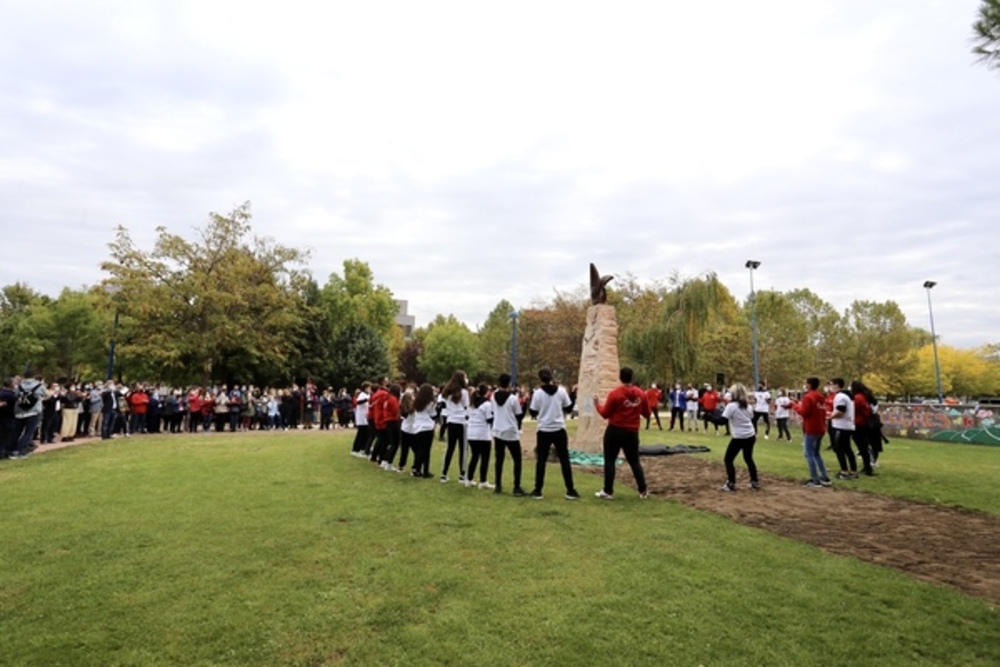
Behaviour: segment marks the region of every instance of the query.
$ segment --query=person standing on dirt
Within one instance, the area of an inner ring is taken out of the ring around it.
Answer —
[[[753,415],[746,389],[743,384],[737,383],[732,386],[729,391],[731,398],[723,412],[723,416],[728,422],[732,436],[725,454],[724,459],[727,475],[727,482],[720,490],[726,492],[736,492],[736,473],[734,463],[737,454],[742,452],[750,477],[750,488],[755,491],[760,489],[757,470],[753,457],[753,450],[756,440],[756,432],[753,421]]]
[[[801,401],[791,403],[791,407],[803,418],[803,432],[804,436],[803,449],[811,478],[802,485],[811,488],[825,487],[831,484],[820,450],[822,438],[826,431],[826,414],[823,395],[818,391],[819,379],[815,377],[806,378],[805,393]]]
[[[615,464],[619,452],[623,451],[637,484],[640,498],[648,498],[648,494],[643,471],[639,458],[639,429],[643,417],[649,417],[650,407],[641,390],[633,384],[633,369],[626,367],[620,370],[619,377],[621,385],[610,392],[602,406],[597,395],[593,397],[594,406],[598,413],[608,421],[603,440],[604,468],[604,488],[596,493],[596,497],[609,500],[614,499]]]
[[[845,389],[845,381],[841,378],[832,378],[831,383],[831,388],[834,393],[833,402],[833,411],[831,418],[833,445],[840,467],[840,471],[837,475],[838,479],[846,480],[857,479],[857,460],[851,445],[852,436],[855,429],[854,419],[855,409],[853,398]]]

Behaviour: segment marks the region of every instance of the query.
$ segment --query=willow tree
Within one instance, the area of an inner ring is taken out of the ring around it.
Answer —
[[[305,253],[252,235],[250,206],[247,202],[226,215],[211,212],[208,223],[192,241],[158,226],[158,236],[152,252],[138,248],[125,227],[118,227],[115,241],[109,244],[112,258],[101,265],[111,276],[103,282],[122,318],[123,329],[118,341],[123,354],[139,356],[156,368],[161,378],[178,381],[201,380],[251,381],[261,370],[280,368],[295,352],[297,330],[302,311],[298,303],[305,275],[294,267],[304,261]]]
[[[666,381],[689,379],[695,370],[702,347],[701,339],[723,295],[728,293],[718,280],[714,272],[702,276],[683,280],[674,274],[666,286],[636,293],[622,307],[620,345],[626,356],[643,367],[646,378],[652,380],[666,372]]]

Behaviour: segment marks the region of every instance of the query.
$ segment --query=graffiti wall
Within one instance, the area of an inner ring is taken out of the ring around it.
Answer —
[[[891,404],[881,404],[879,411],[883,424],[883,432],[890,437],[897,436],[946,442],[969,443],[1000,446],[1000,427],[996,423],[997,416],[994,410],[973,405],[937,405]]]

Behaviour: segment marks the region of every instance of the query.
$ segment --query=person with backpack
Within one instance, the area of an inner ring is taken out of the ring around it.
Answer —
[[[48,394],[41,377],[29,377],[22,379],[18,377],[14,379],[16,384],[15,421],[15,432],[16,444],[9,458],[14,459],[26,458],[34,449],[33,440],[41,418],[43,403]]]

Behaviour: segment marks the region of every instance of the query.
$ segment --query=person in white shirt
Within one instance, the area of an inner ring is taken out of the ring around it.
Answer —
[[[465,431],[467,420],[467,411],[470,404],[470,398],[467,390],[468,380],[464,371],[456,370],[451,379],[441,392],[444,399],[443,415],[447,426],[447,447],[440,481],[444,483],[448,481],[448,474],[452,458],[457,447],[459,451],[459,458],[460,482],[466,482],[466,464]]]
[[[757,390],[754,394],[754,403],[753,422],[755,430],[759,421],[763,420],[765,424],[765,431],[764,440],[769,439],[770,425],[770,406],[771,394],[767,389],[766,384],[762,382],[759,385]]]
[[[471,456],[465,483],[466,487],[475,486],[476,469],[478,465],[480,474],[478,488],[487,490],[495,488],[488,481],[488,472],[491,444],[490,430],[493,419],[492,403],[489,399],[489,387],[484,383],[478,386],[471,398],[471,405],[468,415],[468,440],[471,451]]]
[[[415,412],[414,408],[415,396],[415,389],[412,383],[407,383],[400,400],[400,415],[402,419],[400,427],[400,455],[397,472],[403,472],[406,468],[410,452],[414,451],[414,460],[416,456],[414,444],[415,424]]]
[[[758,473],[753,457],[753,450],[756,440],[756,433],[746,388],[741,384],[737,383],[730,388],[729,393],[732,399],[726,406],[723,412],[723,416],[728,422],[732,436],[726,451],[724,458],[727,475],[727,482],[720,490],[727,492],[736,492],[736,474],[734,462],[738,453],[742,452],[744,461],[747,466],[750,478],[750,489],[759,491]]]
[[[413,438],[414,460],[411,476],[425,478],[433,477],[429,470],[431,448],[433,443],[435,428],[435,420],[437,411],[435,390],[433,386],[428,383],[423,383],[416,392],[413,404]]]
[[[777,440],[782,440],[784,436],[787,441],[791,443],[792,439],[788,426],[789,409],[793,401],[787,396],[787,392],[783,387],[779,392],[778,398],[775,401],[775,415],[778,431]]]
[[[686,392],[686,401],[687,418],[689,426],[688,430],[698,432],[698,418],[699,398],[697,389],[692,384],[688,384]]]
[[[852,447],[852,436],[855,429],[854,418],[855,409],[853,397],[845,389],[845,381],[841,378],[832,378],[830,390],[836,393],[833,403],[833,412],[831,416],[832,438],[832,445],[840,466],[840,471],[837,476],[838,479],[849,480],[858,478],[857,467],[857,460]]]
[[[368,423],[369,392],[371,388],[371,383],[366,381],[362,383],[361,389],[356,398],[356,404],[354,412],[354,420],[356,428],[356,432],[352,447],[351,455],[361,458],[368,458],[370,451],[370,444],[372,437],[372,432]]]
[[[498,377],[498,388],[493,393],[491,400],[493,412],[493,430],[495,454],[495,486],[494,493],[502,494],[502,479],[505,453],[509,452],[513,463],[513,496],[526,496],[521,486],[522,468],[522,455],[519,437],[520,419],[523,413],[520,399],[517,393],[511,390],[511,375],[504,373]]]
[[[568,436],[565,427],[564,413],[571,407],[572,402],[564,388],[554,383],[552,371],[543,367],[538,374],[543,386],[535,389],[528,409],[537,421],[536,432],[536,476],[534,489],[530,496],[541,501],[543,497],[543,488],[547,462],[550,449],[555,446],[566,488],[565,499],[576,500],[580,497],[574,486],[572,471],[568,449]]]

